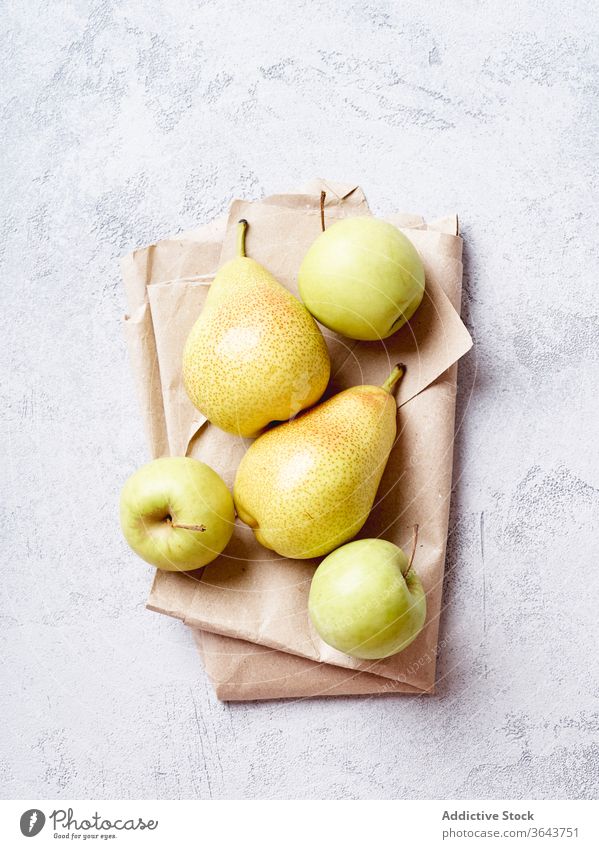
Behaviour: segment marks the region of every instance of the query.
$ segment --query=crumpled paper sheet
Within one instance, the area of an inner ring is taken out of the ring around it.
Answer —
[[[420,537],[415,563],[427,591],[428,612],[426,627],[413,645],[396,657],[374,663],[355,660],[325,645],[311,628],[306,605],[310,580],[317,561],[289,561],[259,546],[250,530],[240,522],[225,553],[199,573],[157,573],[147,607],[177,617],[205,634],[198,635],[206,667],[220,698],[266,698],[360,692],[430,692],[433,688],[451,479],[455,402],[455,361],[472,345],[458,313],[461,289],[461,246],[455,216],[428,226],[418,216],[394,216],[389,219],[404,230],[422,254],[426,273],[426,298],[409,325],[383,343],[352,342],[323,329],[333,364],[329,394],[358,383],[382,383],[394,362],[406,362],[408,371],[398,391],[398,437],[378,492],[375,507],[360,536],[382,536],[407,548],[413,524],[420,524]],[[233,256],[235,224],[243,216],[249,221],[247,253],[264,265],[293,292],[300,260],[320,229],[319,204],[321,187],[327,191],[326,219],[370,214],[361,189],[317,180],[301,193],[275,196],[256,203],[234,202],[226,228],[221,221],[132,253],[122,261],[130,308],[126,330],[152,456],[187,454],[208,462],[232,486],[236,468],[249,442],[223,433],[208,423],[188,400],[181,383],[181,353],[187,334],[201,310],[207,290],[219,264]]]

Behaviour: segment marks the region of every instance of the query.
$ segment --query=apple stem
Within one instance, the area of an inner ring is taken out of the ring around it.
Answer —
[[[206,526],[202,524],[191,524],[175,523],[171,523],[173,528],[184,529],[192,531],[203,532],[207,530]]]
[[[411,554],[409,560],[407,569],[404,575],[404,578],[407,577],[412,567],[416,551],[417,543],[418,539],[419,525],[415,524],[412,530],[412,547]]]
[[[326,192],[321,190],[320,199],[320,208],[321,226],[322,232],[325,232],[325,217],[324,208],[326,196]]]
[[[398,383],[404,375],[406,371],[406,366],[400,362],[394,367],[389,376],[382,386],[382,388],[389,393],[392,394]]]
[[[241,219],[238,223],[237,248],[238,252],[238,256],[242,257],[246,257],[246,248],[245,244],[247,228],[249,227],[247,220]]]

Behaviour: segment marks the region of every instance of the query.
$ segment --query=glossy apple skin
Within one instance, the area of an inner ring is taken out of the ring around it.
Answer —
[[[347,218],[332,224],[316,239],[305,256],[299,271],[298,282],[301,298],[312,315],[325,326],[349,338],[368,341],[384,339],[396,332],[413,314],[422,301],[425,285],[425,276],[422,261],[415,247],[401,231],[390,223],[371,217]]]
[[[215,471],[205,464],[192,458],[173,457],[157,459],[141,467],[126,482],[121,493],[120,508],[121,527],[126,540],[133,550],[147,562],[165,571],[187,571],[199,568],[211,562],[224,550],[233,532],[235,517],[232,496],[224,482]],[[192,530],[173,527],[173,523],[198,526],[203,526],[205,530]]]
[[[426,617],[426,597],[420,580],[412,567],[404,578],[408,566],[408,558],[402,550],[390,542],[380,539],[363,539],[346,544],[326,557],[314,573],[309,596],[309,613],[316,631],[327,644],[352,657],[363,659],[381,659],[402,651],[415,639],[423,628]]]

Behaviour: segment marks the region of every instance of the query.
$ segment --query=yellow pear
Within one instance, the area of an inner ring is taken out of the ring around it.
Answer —
[[[234,486],[234,500],[239,517],[252,528],[258,541],[283,556],[302,559],[325,555],[353,537],[361,529],[371,510],[381,478],[396,436],[396,402],[392,393],[405,368],[398,364],[383,386],[362,385],[345,390],[289,422],[279,425],[260,436],[248,449],[238,469]]]
[[[256,437],[270,422],[287,420],[319,400],[327,385],[330,372],[330,360],[322,333],[307,309],[260,264],[245,255],[246,220],[241,220],[238,233],[238,255],[221,268],[210,287],[204,309],[191,330],[183,353],[183,379],[186,390],[193,404],[213,423],[225,431],[245,437]]]

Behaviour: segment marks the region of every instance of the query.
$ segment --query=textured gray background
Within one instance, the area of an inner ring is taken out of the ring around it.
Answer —
[[[2,749],[0,791],[4,797],[591,797],[599,782],[596,523],[599,510],[597,248],[599,25],[595,2],[462,2],[285,2],[30,2],[2,3],[3,206],[0,305],[2,457]],[[146,456],[119,320],[125,308],[117,261],[129,248],[222,214],[232,196],[254,197],[288,188],[315,175],[361,183],[375,213],[408,210],[432,216],[458,210],[466,243],[464,314],[477,345],[462,363],[456,467],[438,696],[428,698],[341,699],[228,705],[215,701],[185,627],[143,609],[152,571],[130,554],[119,534],[116,505],[121,482]]]

